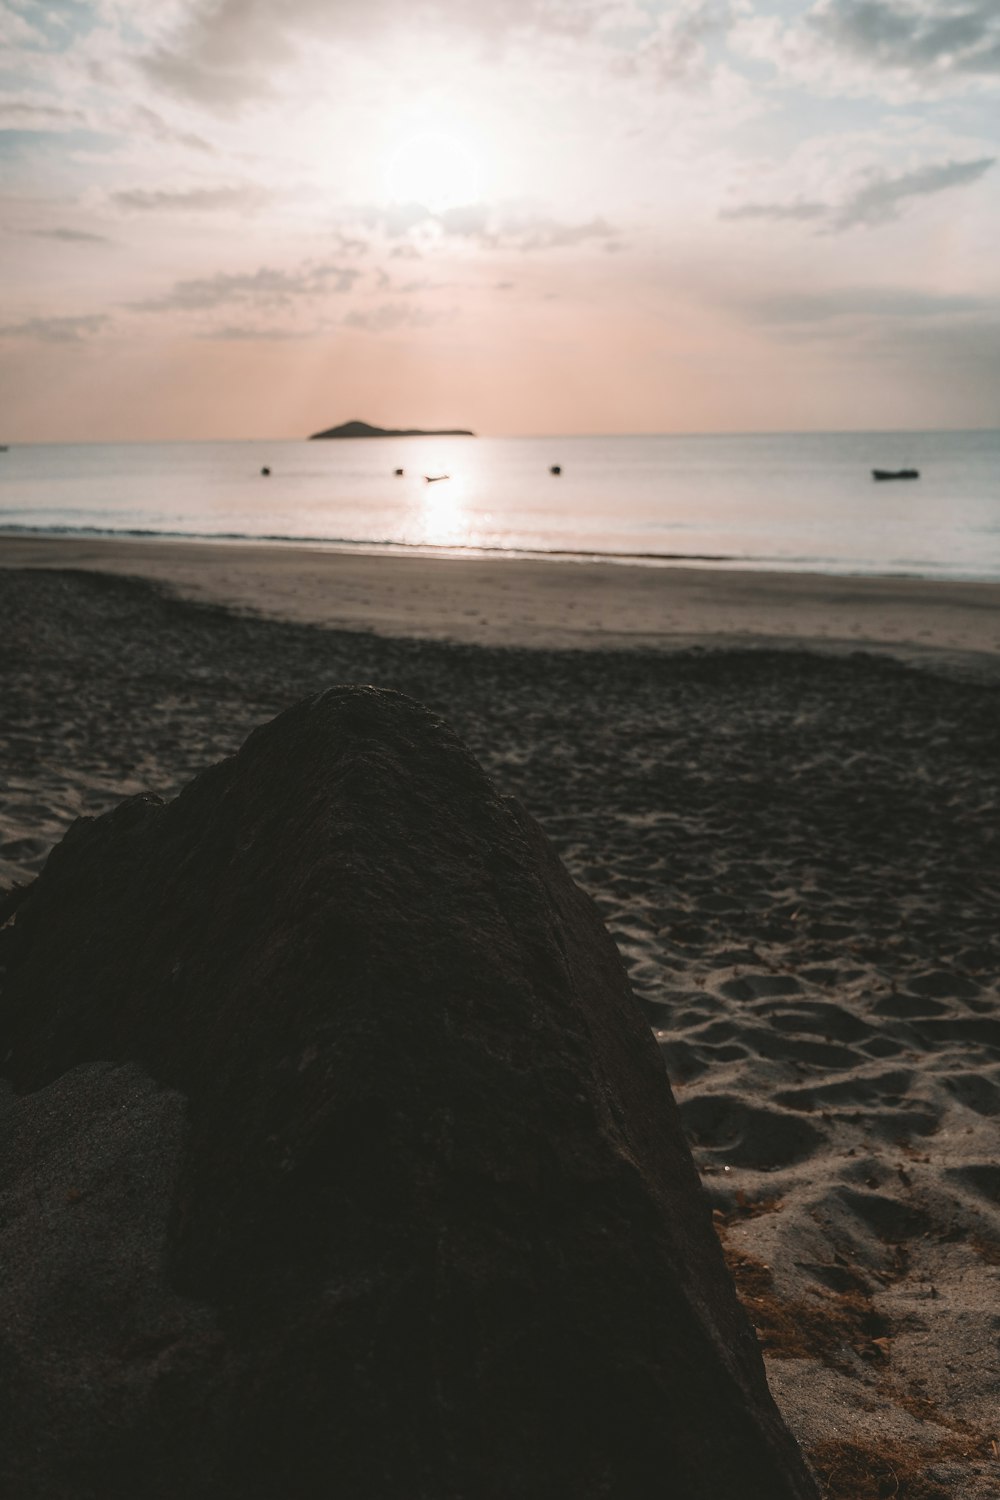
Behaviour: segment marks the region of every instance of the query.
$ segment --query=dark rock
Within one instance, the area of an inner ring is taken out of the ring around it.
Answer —
[[[379,427],[360,420],[351,420],[337,426],[310,435],[310,440],[431,436],[474,436],[474,433],[466,429],[388,429]]]
[[[0,1101],[0,1492],[14,1499],[162,1494],[144,1476],[167,1465],[176,1493],[210,1494],[210,1467],[219,1448],[189,1439],[231,1379],[227,1349],[213,1308],[183,1297],[170,1287],[164,1262],[166,1231],[186,1134],[184,1096],[159,1088],[134,1064],[95,1063],[71,1070],[42,1090]]]
[[[100,1060],[137,1064],[163,1088],[171,1156],[149,1139],[150,1181],[135,1200],[149,1232],[147,1283],[135,1288],[136,1234],[126,1228],[120,1273],[62,1278],[61,1316],[83,1327],[76,1301],[96,1300],[92,1328],[17,1385],[0,1458],[0,1489],[43,1498],[329,1496],[353,1500],[553,1500],[562,1497],[782,1500],[816,1493],[767,1391],[758,1347],[729,1281],[656,1047],[594,906],[572,883],[534,823],[495,788],[447,728],[405,697],[348,687],[304,701],[252,735],[239,755],[201,775],[170,805],[138,797],[99,820],[76,823],[20,902],[3,936],[8,973],[0,1010],[0,1061],[17,1090],[83,1089],[66,1071]],[[87,1364],[95,1420],[88,1445],[74,1388],[83,1342],[100,1345]],[[62,1405],[73,1408],[65,1450],[41,1454],[28,1433],[58,1445]],[[26,1342],[3,1335],[0,1365],[16,1376]],[[122,1132],[153,1118],[144,1094],[119,1116]],[[77,1254],[38,1229],[37,1261]],[[177,1163],[177,1094],[188,1096],[185,1145]],[[81,1120],[98,1107],[76,1099]]]

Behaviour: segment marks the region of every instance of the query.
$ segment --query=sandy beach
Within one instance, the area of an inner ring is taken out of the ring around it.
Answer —
[[[791,645],[834,651],[874,648],[902,659],[994,677],[1000,669],[1000,584],[732,570],[708,567],[653,567],[613,563],[379,554],[286,546],[108,539],[9,537],[0,542],[0,566],[77,569],[157,580],[186,598],[272,618],[345,630],[484,645],[585,649],[675,649],[702,645],[747,647]]]
[[[0,543],[0,765],[0,884],[28,880],[76,817],[101,812],[139,790],[169,795],[287,705],[331,683],[361,681],[404,690],[446,717],[498,782],[537,817],[573,876],[600,904],[662,1049],[735,1280],[763,1344],[772,1391],[829,1497],[983,1500],[1000,1492],[997,1286],[1000,1281],[1000,935],[1000,585],[516,561],[393,557],[259,547],[22,538]]]

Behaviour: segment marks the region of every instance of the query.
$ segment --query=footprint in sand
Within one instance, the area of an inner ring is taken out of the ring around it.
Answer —
[[[991,1163],[982,1165],[970,1164],[946,1170],[946,1176],[961,1187],[967,1188],[993,1205],[1000,1207],[1000,1166]]]
[[[723,1164],[765,1170],[788,1166],[812,1155],[825,1139],[824,1133],[811,1123],[798,1116],[752,1104],[734,1094],[701,1094],[683,1100],[679,1106],[686,1134],[695,1146],[714,1153]]]
[[[801,1006],[790,1008],[785,1003],[769,1001],[752,1007],[753,1014],[767,1017],[771,1027],[787,1034],[817,1035],[824,1039],[845,1043],[856,1043],[874,1035],[872,1026],[844,1007],[831,1002],[819,1001],[804,1002]]]
[[[907,987],[912,994],[932,999],[965,999],[976,996],[980,993],[980,986],[969,978],[939,970],[935,970],[910,978]]]
[[[720,992],[728,998],[739,1001],[768,998],[776,996],[795,995],[801,993],[802,987],[798,980],[792,976],[782,975],[747,975],[740,978],[725,981],[719,986]]]
[[[958,1103],[977,1114],[986,1117],[992,1117],[1000,1114],[1000,1071],[995,1070],[988,1076],[980,1073],[961,1071],[940,1075],[940,1083]]]

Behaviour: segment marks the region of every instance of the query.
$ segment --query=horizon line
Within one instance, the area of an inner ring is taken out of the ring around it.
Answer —
[[[417,437],[468,436],[474,440],[481,438],[491,441],[551,441],[662,438],[742,438],[877,435],[964,434],[1000,432],[999,424],[990,426],[850,427],[813,428],[709,429],[531,433],[517,432],[474,432],[463,434],[443,431],[416,433],[401,440],[410,441]],[[0,448],[43,446],[125,446],[240,443],[255,444],[302,443],[316,441],[309,434],[298,436],[236,437],[54,438],[8,439]],[[354,442],[401,441],[396,437],[365,437],[332,439],[336,442]]]

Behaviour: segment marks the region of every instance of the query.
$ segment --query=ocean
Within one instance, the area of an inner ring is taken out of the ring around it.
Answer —
[[[1000,580],[1000,431],[518,438],[441,438],[13,446],[0,454],[0,534],[114,535],[271,542],[372,549],[630,559],[641,563]],[[870,471],[917,467],[917,481],[875,482]]]

